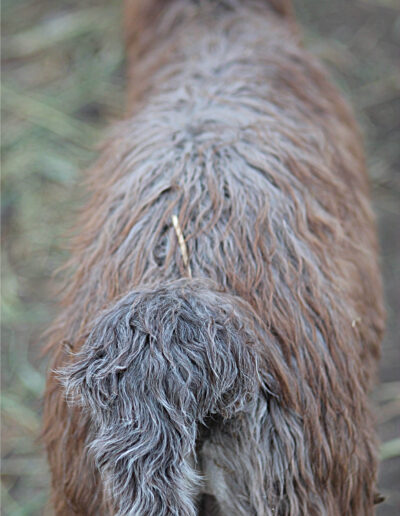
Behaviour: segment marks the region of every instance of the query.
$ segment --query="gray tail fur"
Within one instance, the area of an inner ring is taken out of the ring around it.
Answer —
[[[90,414],[92,429],[88,445],[100,472],[115,513],[120,515],[177,516],[191,516],[196,514],[195,495],[201,485],[201,477],[195,467],[195,447],[199,424],[208,416],[216,414],[228,419],[244,409],[254,397],[258,382],[258,358],[254,317],[249,305],[234,296],[219,291],[206,281],[178,280],[153,289],[139,288],[121,299],[93,323],[91,331],[80,351],[72,356],[71,363],[59,373],[69,402],[79,405]]]

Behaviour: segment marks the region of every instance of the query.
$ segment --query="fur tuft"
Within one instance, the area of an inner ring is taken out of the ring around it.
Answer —
[[[192,464],[198,426],[206,416],[218,414],[227,419],[248,409],[259,383],[253,318],[250,309],[230,295],[210,290],[206,282],[181,280],[158,287],[154,290],[137,290],[127,295],[95,321],[92,331],[80,351],[73,358],[73,363],[60,372],[69,402],[89,410],[94,423],[90,447],[116,511],[121,515],[195,515],[194,496],[202,481]]]

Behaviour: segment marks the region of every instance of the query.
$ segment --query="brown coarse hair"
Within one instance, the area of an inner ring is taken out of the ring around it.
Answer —
[[[352,113],[315,58],[303,48],[289,0],[127,0],[125,18],[129,73],[127,117],[114,126],[98,160],[86,178],[91,198],[83,210],[73,246],[60,313],[50,330],[48,347],[51,357],[45,396],[44,435],[52,476],[52,499],[56,514],[156,516],[232,515],[283,516],[366,516],[374,514],[377,460],[375,431],[367,394],[374,379],[384,324],[384,315],[375,226],[369,196],[363,151]]]

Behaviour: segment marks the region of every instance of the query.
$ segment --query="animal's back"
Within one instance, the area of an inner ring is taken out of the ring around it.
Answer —
[[[132,86],[132,115],[117,126],[90,178],[93,196],[75,244],[72,262],[74,271],[65,297],[63,312],[55,324],[50,344],[54,369],[64,368],[72,359],[60,341],[70,342],[74,351],[79,351],[97,314],[137,288],[155,289],[170,281],[210,281],[222,291],[243,301],[265,328],[266,342],[259,342],[262,387],[245,410],[229,418],[214,413],[198,424],[194,471],[205,477],[197,492],[198,507],[203,492],[213,497],[223,514],[309,515],[372,514],[376,466],[374,438],[366,396],[378,354],[383,320],[374,223],[369,203],[363,156],[352,115],[317,63],[300,47],[292,23],[271,12],[261,3],[228,6],[176,1],[154,25],[152,43],[145,41],[137,63],[137,83]],[[66,405],[58,379],[51,375],[48,383],[46,440],[55,477],[68,467],[65,483],[54,487],[59,514],[67,514],[70,502],[79,514],[98,514],[100,503],[106,512],[98,469],[84,448],[94,426],[90,414]],[[179,241],[179,230],[186,241]]]

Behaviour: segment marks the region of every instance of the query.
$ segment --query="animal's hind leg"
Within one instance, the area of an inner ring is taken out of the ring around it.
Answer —
[[[260,395],[252,410],[241,414],[237,417],[214,426],[202,445],[200,457],[205,483],[204,491],[216,499],[219,509],[219,516],[298,516],[306,514],[310,516],[325,516],[334,512],[327,511],[323,493],[318,492],[315,488],[314,478],[307,451],[307,445],[302,422],[294,412],[281,406],[278,400],[272,397],[268,399]]]
[[[258,515],[273,516],[274,513],[269,505],[266,492],[265,475],[265,453],[262,449],[263,433],[261,428],[267,409],[267,401],[261,399],[249,413],[243,413],[232,419],[214,424],[209,434],[203,443],[200,453],[200,458],[205,484],[204,490],[206,495],[203,501],[213,512],[208,512],[200,505],[199,516],[205,516],[211,514],[218,516],[253,516]]]

